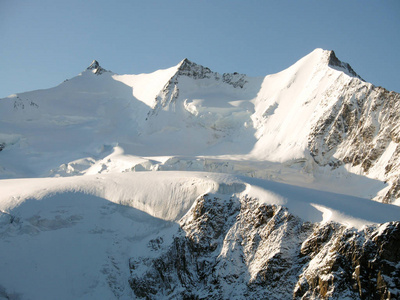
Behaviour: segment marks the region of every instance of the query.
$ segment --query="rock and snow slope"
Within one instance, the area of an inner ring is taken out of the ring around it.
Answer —
[[[274,182],[214,173],[172,172],[118,173],[63,178],[13,179],[0,181],[0,252],[2,259],[0,263],[0,297],[19,299],[130,299],[140,297],[159,299],[182,299],[185,295],[219,299],[267,296],[271,299],[289,298],[293,292],[297,295],[332,295],[342,299],[345,294],[357,295],[359,289],[366,287],[364,293],[384,294],[397,294],[398,256],[399,222],[400,208],[364,199],[307,189]],[[358,281],[345,282],[357,266],[370,277],[363,277],[355,290],[349,287]],[[347,260],[341,263],[334,247],[344,247],[353,240],[357,243],[353,252],[342,251]],[[368,284],[371,278],[378,278],[384,287]],[[284,288],[275,284],[279,278],[285,279],[288,285]],[[346,272],[338,272],[335,264],[347,266]],[[347,256],[361,252],[360,257],[353,261]],[[378,250],[383,247],[388,260]],[[337,281],[341,284],[340,288],[334,288]],[[374,262],[373,267],[367,266],[369,261]],[[268,285],[272,275],[274,284]],[[390,229],[394,234],[383,234]],[[368,246],[376,252],[369,253]]]
[[[400,182],[400,95],[364,82],[349,65],[338,60],[333,51],[317,49],[289,68],[277,74],[256,78],[237,73],[219,74],[185,59],[176,66],[149,74],[119,75],[103,69],[96,60],[79,75],[51,89],[16,94],[0,100],[0,253],[0,298],[31,299],[84,299],[177,298],[190,297],[222,299],[247,297],[288,298],[399,298],[399,255],[398,251],[400,207]],[[284,288],[276,283],[282,280],[288,283]]]
[[[130,263],[131,275],[130,284],[136,296],[148,299],[355,299],[398,299],[400,280],[399,256],[400,222],[385,223],[379,226],[366,226],[360,231],[330,222],[313,224],[300,219],[282,206],[261,203],[249,197],[227,197],[212,195],[206,195],[197,201],[191,210],[180,222],[181,228],[167,248],[163,249],[163,238],[159,237],[149,242],[149,248],[160,254],[154,258],[146,256],[131,258]]]

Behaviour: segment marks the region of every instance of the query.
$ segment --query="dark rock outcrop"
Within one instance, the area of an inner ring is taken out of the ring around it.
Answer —
[[[167,250],[154,259],[143,259],[130,262],[131,276],[130,285],[137,297],[149,299],[318,299],[399,299],[400,275],[400,221],[371,226],[359,231],[353,228],[348,228],[336,223],[314,224],[303,221],[281,206],[261,204],[256,199],[238,198],[223,199],[206,195],[197,201],[191,210],[181,221],[181,229]]]

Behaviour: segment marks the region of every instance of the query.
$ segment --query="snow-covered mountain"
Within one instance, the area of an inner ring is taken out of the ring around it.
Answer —
[[[220,74],[186,59],[173,67],[148,74],[119,75],[105,69],[95,60],[80,74],[51,89],[16,94],[0,100],[0,252],[0,298],[33,299],[123,299],[138,298],[163,299],[199,298],[228,299],[259,298],[280,299],[291,298],[318,299],[328,297],[353,299],[400,298],[400,254],[397,246],[400,238],[400,95],[365,82],[348,64],[340,61],[333,51],[317,49],[284,71],[264,77],[250,77],[239,73]]]

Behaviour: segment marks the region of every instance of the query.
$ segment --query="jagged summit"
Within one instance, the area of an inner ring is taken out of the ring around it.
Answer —
[[[205,67],[197,64],[193,62],[186,58],[179,63],[178,68],[177,75],[182,76],[186,76],[191,77],[195,79],[199,79],[210,78],[213,73],[208,67]]]
[[[333,50],[331,50],[330,52],[329,50],[328,65],[329,66],[340,71],[344,71],[348,75],[356,77],[364,81],[352,68],[350,65],[350,64],[340,61]]]
[[[246,82],[246,74],[232,73],[225,73],[221,75],[217,72],[214,72],[209,68],[195,63],[186,58],[178,64],[178,70],[175,76],[185,76],[190,77],[194,79],[198,79],[213,78],[218,81],[218,80],[222,80],[222,82],[229,84],[236,88],[237,87],[243,88],[243,87]]]
[[[195,64],[187,58],[184,58],[178,65],[178,67],[182,67],[180,66],[188,64],[190,65],[191,64]]]
[[[321,48],[317,48],[299,60],[294,64],[288,68],[290,74],[291,72],[295,73],[300,70],[304,70],[308,69],[312,73],[314,67],[322,68],[326,70],[331,69],[341,72],[351,77],[354,77],[364,81],[353,69],[348,63],[340,61],[333,50],[326,50]]]
[[[90,70],[99,68],[100,66],[97,60],[93,60],[92,62],[87,69]]]
[[[101,75],[103,73],[108,71],[103,68],[102,68],[97,60],[93,60],[91,64],[87,67],[87,70],[89,70],[93,72],[93,73],[97,75]]]

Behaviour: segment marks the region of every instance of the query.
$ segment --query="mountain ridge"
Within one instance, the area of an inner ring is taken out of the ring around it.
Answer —
[[[204,70],[199,74],[201,75],[193,74],[188,75],[197,79],[202,79],[206,77],[206,74],[217,73],[213,71],[209,68],[201,65],[193,61],[186,57],[179,62],[176,66],[177,70],[180,75],[187,75],[191,69],[197,70]],[[334,67],[338,67],[342,69],[342,71],[347,71],[348,75],[352,75],[357,78],[362,79],[352,68],[348,63],[340,61],[335,54],[334,50],[325,50],[321,48],[317,48],[309,54],[316,52],[320,52],[323,60],[324,60],[327,55],[327,62],[329,66]],[[90,70],[103,69],[100,64],[97,60],[93,60],[89,66],[86,69]],[[228,74],[239,74],[236,72],[231,73],[225,73]]]
[[[86,124],[87,140],[94,140],[89,148],[83,143],[77,143],[72,139],[67,143],[58,136],[53,137],[72,151],[67,155],[74,159],[66,161],[61,152],[53,152],[48,155],[59,155],[58,164],[43,168],[42,175],[57,174],[57,167],[77,165],[71,162],[83,157],[71,150],[86,154],[85,162],[99,163],[97,149],[109,145],[123,144],[129,154],[141,156],[157,156],[160,152],[148,149],[146,144],[157,142],[170,155],[218,156],[226,154],[242,156],[241,161],[248,161],[248,167],[242,162],[234,163],[230,172],[241,166],[244,174],[257,174],[263,178],[278,175],[273,171],[251,170],[253,161],[280,162],[301,166],[311,177],[315,173],[312,169],[328,166],[332,168],[346,168],[389,184],[384,195],[378,193],[370,197],[394,203],[399,196],[397,151],[398,127],[391,125],[396,123],[398,93],[388,93],[362,80],[347,63],[340,62],[333,51],[316,49],[290,67],[278,73],[262,77],[249,77],[240,73],[220,74],[184,58],[177,66],[147,74],[131,75],[120,75],[105,70],[95,59],[87,69],[88,73],[97,76],[77,76],[52,89],[24,93],[2,100],[4,125],[9,130],[0,134],[3,153],[12,145],[21,145],[22,140],[36,142],[28,133],[30,124],[56,127],[68,136],[79,135],[71,125]],[[362,154],[357,140],[362,130],[361,136],[371,136],[365,140],[374,151]],[[13,132],[11,125],[16,117],[21,120],[26,132]],[[12,174],[15,167],[6,161],[3,165],[3,174]],[[200,136],[195,143],[186,143],[182,137]],[[28,148],[20,146],[17,150],[23,155]],[[176,133],[179,138],[174,147],[169,141],[176,139]],[[370,125],[360,126],[362,120],[367,120]],[[371,100],[377,108],[369,110]],[[379,145],[374,140],[374,135],[379,135]],[[352,140],[348,140],[348,133],[353,131]],[[52,105],[55,98],[60,103],[56,106]],[[359,153],[357,158],[346,153]],[[36,162],[28,157],[30,166]],[[149,162],[149,168],[157,168],[153,164]],[[80,174],[82,170],[71,173]],[[374,164],[383,166],[374,168]]]

